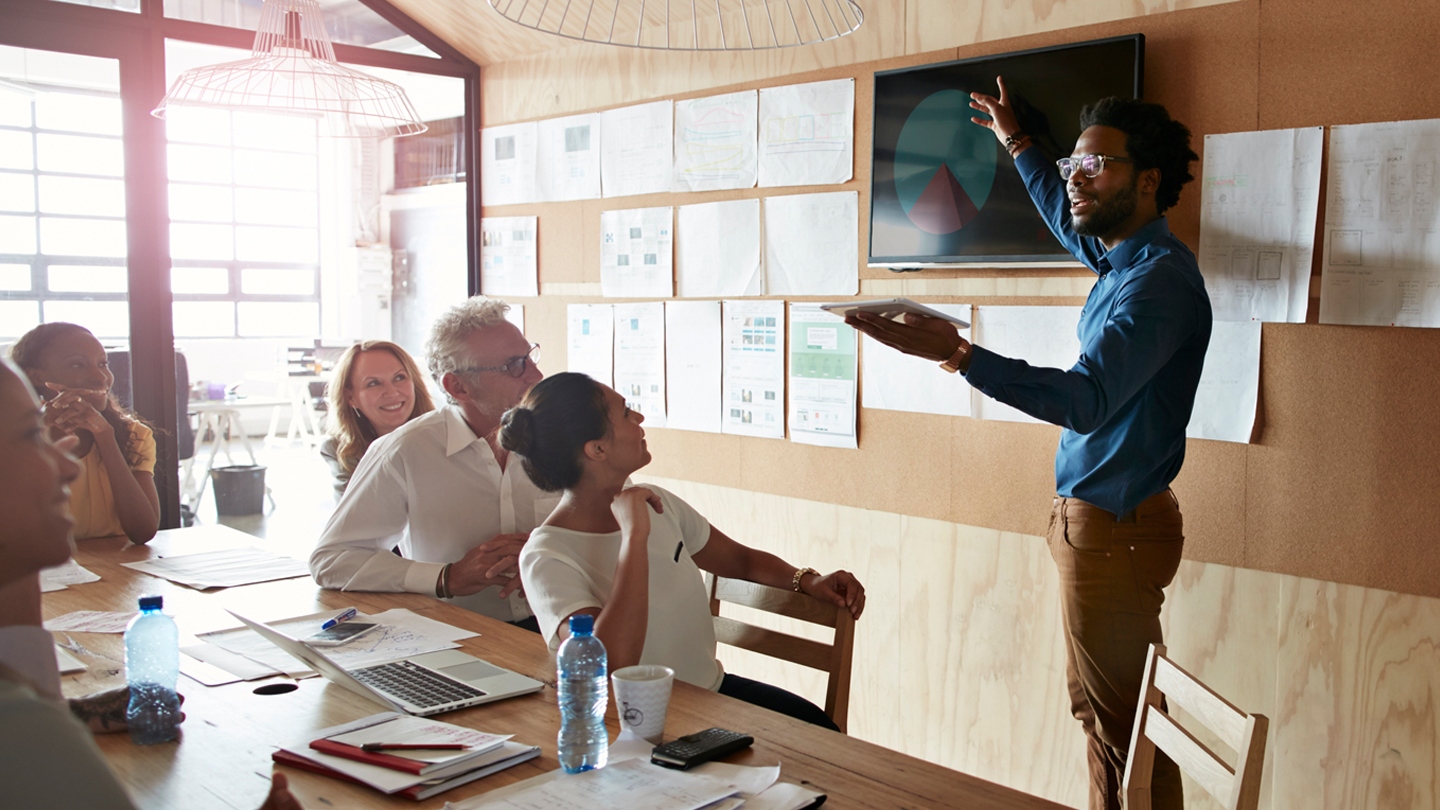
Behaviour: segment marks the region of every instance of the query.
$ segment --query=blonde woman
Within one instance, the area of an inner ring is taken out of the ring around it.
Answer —
[[[416,363],[403,348],[389,341],[375,340],[356,343],[346,350],[337,363],[327,391],[329,410],[329,434],[320,447],[320,452],[331,468],[337,498],[344,493],[351,475],[372,443],[413,419],[435,409]]]

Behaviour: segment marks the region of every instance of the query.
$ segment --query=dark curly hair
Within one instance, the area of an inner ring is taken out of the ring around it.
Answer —
[[[10,349],[10,357],[22,370],[28,373],[40,366],[42,353],[61,335],[73,332],[82,332],[94,336],[88,329],[77,324],[66,322],[49,322],[35,327],[20,338]],[[134,423],[154,428],[150,424],[121,405],[112,391],[107,395],[105,407],[99,414],[113,429],[116,442],[131,467],[142,462],[135,433],[131,428]],[[37,394],[47,400],[55,396],[53,392],[37,384]]]
[[[582,373],[566,372],[546,378],[532,387],[520,404],[502,415],[499,437],[501,446],[521,457],[525,471],[540,489],[551,493],[577,485],[582,475],[580,456],[585,443],[606,437],[610,433],[609,410],[602,385]]]
[[[1185,125],[1172,119],[1166,109],[1158,104],[1111,96],[1095,102],[1082,110],[1079,123],[1082,131],[1093,126],[1105,126],[1120,130],[1127,135],[1127,150],[1138,171],[1154,168],[1159,169],[1161,178],[1156,194],[1157,213],[1162,213],[1177,203],[1183,186],[1194,178],[1188,166],[1200,158],[1190,147],[1191,133]]]

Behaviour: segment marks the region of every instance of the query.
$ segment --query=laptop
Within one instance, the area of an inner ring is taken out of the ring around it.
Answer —
[[[289,654],[302,661],[331,681],[395,710],[418,716],[427,716],[539,691],[543,683],[453,649],[417,655],[395,661],[348,670],[338,665],[317,648],[265,624],[228,611],[247,626]]]

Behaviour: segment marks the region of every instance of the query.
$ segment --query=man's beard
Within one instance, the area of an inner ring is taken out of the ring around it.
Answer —
[[[1117,191],[1109,199],[1102,202],[1097,200],[1094,210],[1082,220],[1072,216],[1073,227],[1078,235],[1102,238],[1113,231],[1133,215],[1137,207],[1137,189],[1138,177],[1134,177],[1129,187]]]

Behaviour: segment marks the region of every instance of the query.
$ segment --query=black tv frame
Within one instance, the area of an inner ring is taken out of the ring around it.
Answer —
[[[877,108],[881,101],[877,86],[872,103],[871,138],[871,190],[869,224],[867,239],[867,266],[888,268],[896,272],[918,271],[925,269],[970,266],[980,264],[1022,264],[1030,266],[1081,266],[1055,241],[1056,252],[1039,254],[943,255],[922,257],[904,256],[875,256],[874,250],[876,184],[875,157],[878,146],[877,131],[880,120]],[[970,65],[1121,42],[1134,42],[1135,48],[1133,98],[1143,98],[1145,36],[1141,33],[1004,53],[878,72],[874,74],[877,81],[881,77],[943,69],[961,65]],[[1044,224],[1036,212],[1036,222]],[[1008,160],[1008,155],[1002,155],[997,159]],[[1086,104],[1097,99],[1082,99]],[[1001,148],[997,139],[996,148]]]

